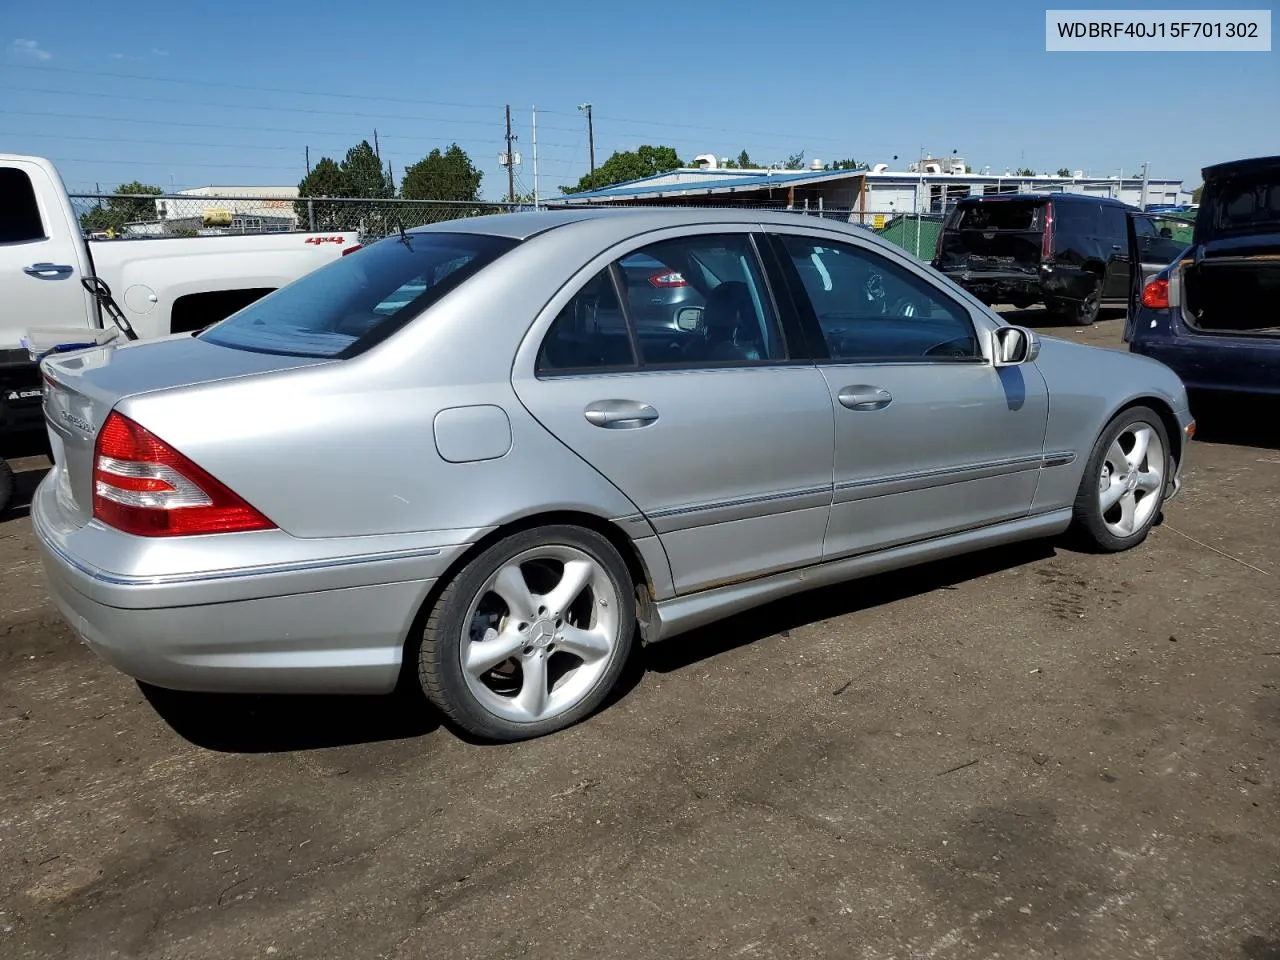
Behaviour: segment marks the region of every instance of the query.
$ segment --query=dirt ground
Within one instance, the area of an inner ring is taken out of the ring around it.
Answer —
[[[1202,421],[1185,488],[1143,548],[1115,557],[1084,556],[1054,544],[999,551],[801,596],[647,651],[620,701],[579,727],[533,743],[499,747],[473,746],[441,728],[410,699],[255,699],[154,695],[97,661],[64,627],[47,601],[22,498],[0,527],[0,957],[291,958],[848,958],[1280,958],[1280,447],[1273,420],[1256,427],[1240,412]],[[1051,334],[1119,347],[1119,319],[1085,330],[1045,329]],[[38,481],[43,460],[19,460],[26,492]]]

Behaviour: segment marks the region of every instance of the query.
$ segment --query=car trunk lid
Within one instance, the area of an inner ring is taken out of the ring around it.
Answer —
[[[940,238],[936,265],[941,269],[950,271],[1031,273],[1035,271],[1041,262],[1046,230],[1050,221],[1051,204],[1046,200],[983,198],[958,204],[945,225]]]
[[[126,397],[234,378],[268,374],[330,362],[319,358],[282,356],[221,347],[190,336],[179,336],[163,340],[129,343],[113,343],[103,347],[48,357],[42,363],[44,413],[54,462],[52,473],[64,522],[79,527],[92,519],[95,439],[111,411]]]
[[[1280,157],[1226,166],[1217,177],[1208,169],[1202,205],[1197,217],[1192,251],[1181,263],[1182,315],[1192,329],[1204,332],[1280,337]]]

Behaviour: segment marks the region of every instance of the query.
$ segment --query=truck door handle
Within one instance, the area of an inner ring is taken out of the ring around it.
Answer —
[[[23,268],[24,272],[29,275],[36,276],[40,276],[46,274],[67,275],[73,273],[73,267],[69,265],[46,263],[36,263]]]
[[[861,412],[879,410],[888,406],[892,401],[892,395],[885,389],[869,385],[851,385],[841,389],[838,394],[839,402],[848,409]]]
[[[623,429],[645,426],[657,420],[659,415],[656,409],[647,403],[628,400],[612,399],[598,401],[587,406],[584,412],[586,419],[593,425],[606,428]]]

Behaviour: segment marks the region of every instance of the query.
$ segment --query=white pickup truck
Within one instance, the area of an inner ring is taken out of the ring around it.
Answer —
[[[4,462],[5,438],[17,430],[40,427],[41,395],[38,367],[20,341],[32,327],[84,327],[88,333],[113,325],[95,297],[82,285],[82,278],[97,277],[107,284],[118,307],[141,339],[193,331],[219,320],[285,284],[359,247],[357,232],[314,233],[296,232],[198,237],[86,240],[59,172],[50,161],[37,157],[0,154],[0,513],[5,508],[9,475]]]

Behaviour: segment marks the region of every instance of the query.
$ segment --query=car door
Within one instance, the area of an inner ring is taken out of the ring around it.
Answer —
[[[1101,208],[1099,251],[1106,264],[1106,268],[1102,295],[1105,300],[1127,300],[1132,274],[1132,264],[1128,240],[1128,224],[1125,210],[1117,205],[1104,203]]]
[[[1042,462],[1048,403],[1045,382],[1033,364],[995,369],[990,359],[986,335],[994,321],[966,307],[922,268],[886,248],[814,229],[790,228],[772,231],[777,268],[792,294],[802,324],[809,330],[819,367],[827,381],[837,421],[833,504],[824,547],[825,560],[874,550],[1025,516],[1030,510]]]
[[[79,281],[83,274],[83,244],[59,182],[55,182],[41,165],[30,161],[9,159],[0,162],[0,305],[0,349],[18,347],[19,340],[31,325],[84,326],[91,313],[91,300]]]
[[[831,502],[834,437],[833,411],[825,380],[805,351],[797,329],[784,329],[749,226],[717,226],[660,232],[607,250],[576,274],[535,323],[513,369],[513,384],[522,403],[544,426],[627,495],[654,528],[666,550],[677,592],[696,590],[819,561]],[[681,284],[680,324],[635,324],[622,266],[643,258],[655,260],[665,284]]]

